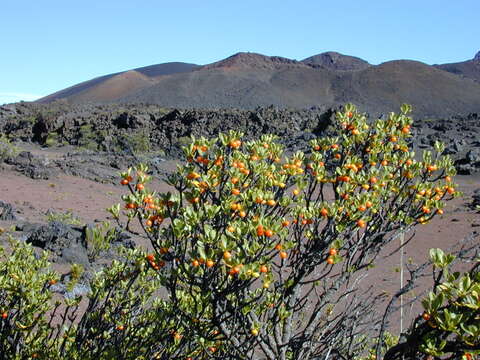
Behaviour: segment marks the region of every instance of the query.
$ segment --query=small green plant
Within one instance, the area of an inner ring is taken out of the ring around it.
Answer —
[[[46,218],[47,222],[51,222],[56,221],[66,224],[79,226],[84,224],[83,223],[80,219],[73,215],[72,211],[68,211],[64,213],[56,212],[49,211],[46,216]]]
[[[18,154],[19,150],[15,145],[13,145],[6,135],[2,134],[0,136],[0,162],[2,162],[9,158],[13,158],[14,157]]]
[[[105,222],[100,223],[93,226],[87,226],[85,232],[86,230],[86,239],[89,256],[93,261],[102,252],[107,251],[110,249],[112,241],[116,238],[117,234],[115,229],[111,228],[110,223],[105,221]]]
[[[38,257],[31,246],[23,242],[11,240],[8,252],[0,245],[0,359],[5,360],[34,359],[51,360],[71,359],[75,360],[148,359],[184,359],[178,355],[192,349],[185,349],[190,332],[178,319],[177,311],[170,302],[158,297],[160,274],[147,265],[144,252],[118,248],[122,261],[113,261],[92,279],[88,293],[65,298],[54,294],[53,289],[60,285],[63,277],[51,270],[47,252]],[[69,278],[66,289],[72,291],[84,270],[75,264],[68,273]],[[81,302],[86,307],[80,310]]]
[[[150,136],[149,132],[145,131],[133,132],[135,133],[125,135],[125,140],[131,150],[135,153],[145,153],[150,151],[151,149]]]
[[[79,146],[88,150],[96,151],[99,150],[99,146],[100,140],[99,142],[98,136],[93,130],[93,129],[92,125],[88,124],[89,125],[82,125],[79,130],[79,133],[80,137],[78,141]]]
[[[441,249],[430,249],[430,256],[434,269],[433,277],[434,281],[433,289],[422,302],[424,312],[415,319],[404,341],[391,347],[385,355],[385,360],[412,360],[422,358],[460,359],[467,360],[477,359],[480,354],[480,258],[473,258],[473,264],[469,270],[464,272],[452,272],[451,268],[456,256],[444,253]],[[478,244],[472,249],[478,255]]]

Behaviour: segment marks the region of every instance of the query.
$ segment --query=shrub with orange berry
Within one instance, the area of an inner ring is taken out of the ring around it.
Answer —
[[[327,304],[334,304],[328,324],[329,332],[342,332],[347,322],[360,331],[361,322],[352,323],[349,311],[366,305],[359,295],[355,301],[346,302],[345,291],[356,293],[359,288],[348,288],[365,268],[371,265],[381,248],[393,240],[399,232],[427,222],[442,210],[445,201],[458,194],[451,179],[455,172],[451,159],[441,156],[442,145],[437,143],[433,152],[424,152],[422,161],[416,160],[408,144],[412,120],[408,115],[410,107],[404,104],[399,114],[392,113],[385,119],[370,122],[351,105],[346,105],[343,111],[337,113],[334,125],[336,136],[314,139],[309,153],[298,152],[287,156],[273,135],[263,135],[257,140],[243,141],[241,133],[232,131],[212,139],[198,138],[183,150],[188,160],[168,181],[174,190],[165,194],[152,194],[146,185],[148,177],[133,177],[128,184],[145,184],[142,189],[132,186],[124,201],[135,206],[124,210],[129,220],[136,218],[143,224],[154,215],[169,221],[143,228],[159,258],[170,264],[169,271],[160,270],[163,285],[177,307],[181,300],[196,304],[182,314],[185,320],[202,317],[204,328],[219,329],[223,340],[208,344],[217,350],[209,356],[244,358],[258,350],[266,359],[308,358],[337,346],[337,352],[346,351],[339,339],[338,344],[318,337],[327,327],[322,310]],[[143,198],[153,196],[156,208],[144,207]],[[281,344],[271,337],[272,332],[283,339]],[[162,247],[170,249],[168,256],[159,252]],[[351,358],[356,350],[352,348],[344,357]],[[139,169],[124,173],[124,178],[136,173]],[[298,338],[302,340],[307,346],[298,346]],[[149,170],[141,166],[140,173],[145,174]],[[333,270],[338,274],[335,278],[330,277]]]

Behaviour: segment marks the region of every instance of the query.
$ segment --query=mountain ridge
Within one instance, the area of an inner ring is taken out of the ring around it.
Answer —
[[[332,107],[347,102],[355,102],[362,110],[377,113],[386,112],[399,107],[404,102],[411,102],[419,116],[449,115],[454,113],[480,112],[480,61],[475,60],[480,53],[473,59],[460,63],[437,65],[430,65],[411,60],[393,60],[375,66],[360,58],[333,52],[317,54],[300,61],[278,56],[269,56],[252,52],[240,52],[222,60],[204,65],[181,63],[165,63],[130,70],[97,78],[60,91],[39,100],[38,102],[50,102],[57,99],[64,99],[72,103],[148,103],[181,108],[236,108],[251,109],[261,106],[273,105],[280,108],[307,108],[315,106]]]

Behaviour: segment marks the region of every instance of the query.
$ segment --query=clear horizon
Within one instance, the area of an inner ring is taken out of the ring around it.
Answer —
[[[260,2],[248,0],[237,3],[230,3],[213,0],[200,4],[187,0],[180,5],[147,0],[139,4],[121,0],[96,2],[89,0],[70,4],[56,0],[41,2],[22,0],[8,0],[2,7],[3,18],[0,29],[3,50],[0,59],[0,104],[22,100],[30,101],[99,76],[149,65],[175,61],[204,64],[220,60],[239,52],[255,52],[270,56],[281,56],[298,60],[327,51],[334,51],[361,58],[373,64],[378,64],[389,60],[410,59],[430,64],[458,62],[472,59],[480,49],[480,29],[474,26],[480,7],[479,1],[467,0],[457,3],[445,0],[416,2],[411,0],[386,2],[377,0],[362,3],[355,1],[338,1],[333,4],[309,1],[282,2],[267,0]]]

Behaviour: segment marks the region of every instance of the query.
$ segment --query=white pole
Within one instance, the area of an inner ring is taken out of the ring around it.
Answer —
[[[400,289],[404,288],[403,287],[403,271],[404,273],[403,264],[403,255],[404,251],[403,247],[404,241],[404,236],[403,229],[400,235]],[[404,333],[403,332],[403,295],[404,294],[400,295],[400,334]]]

